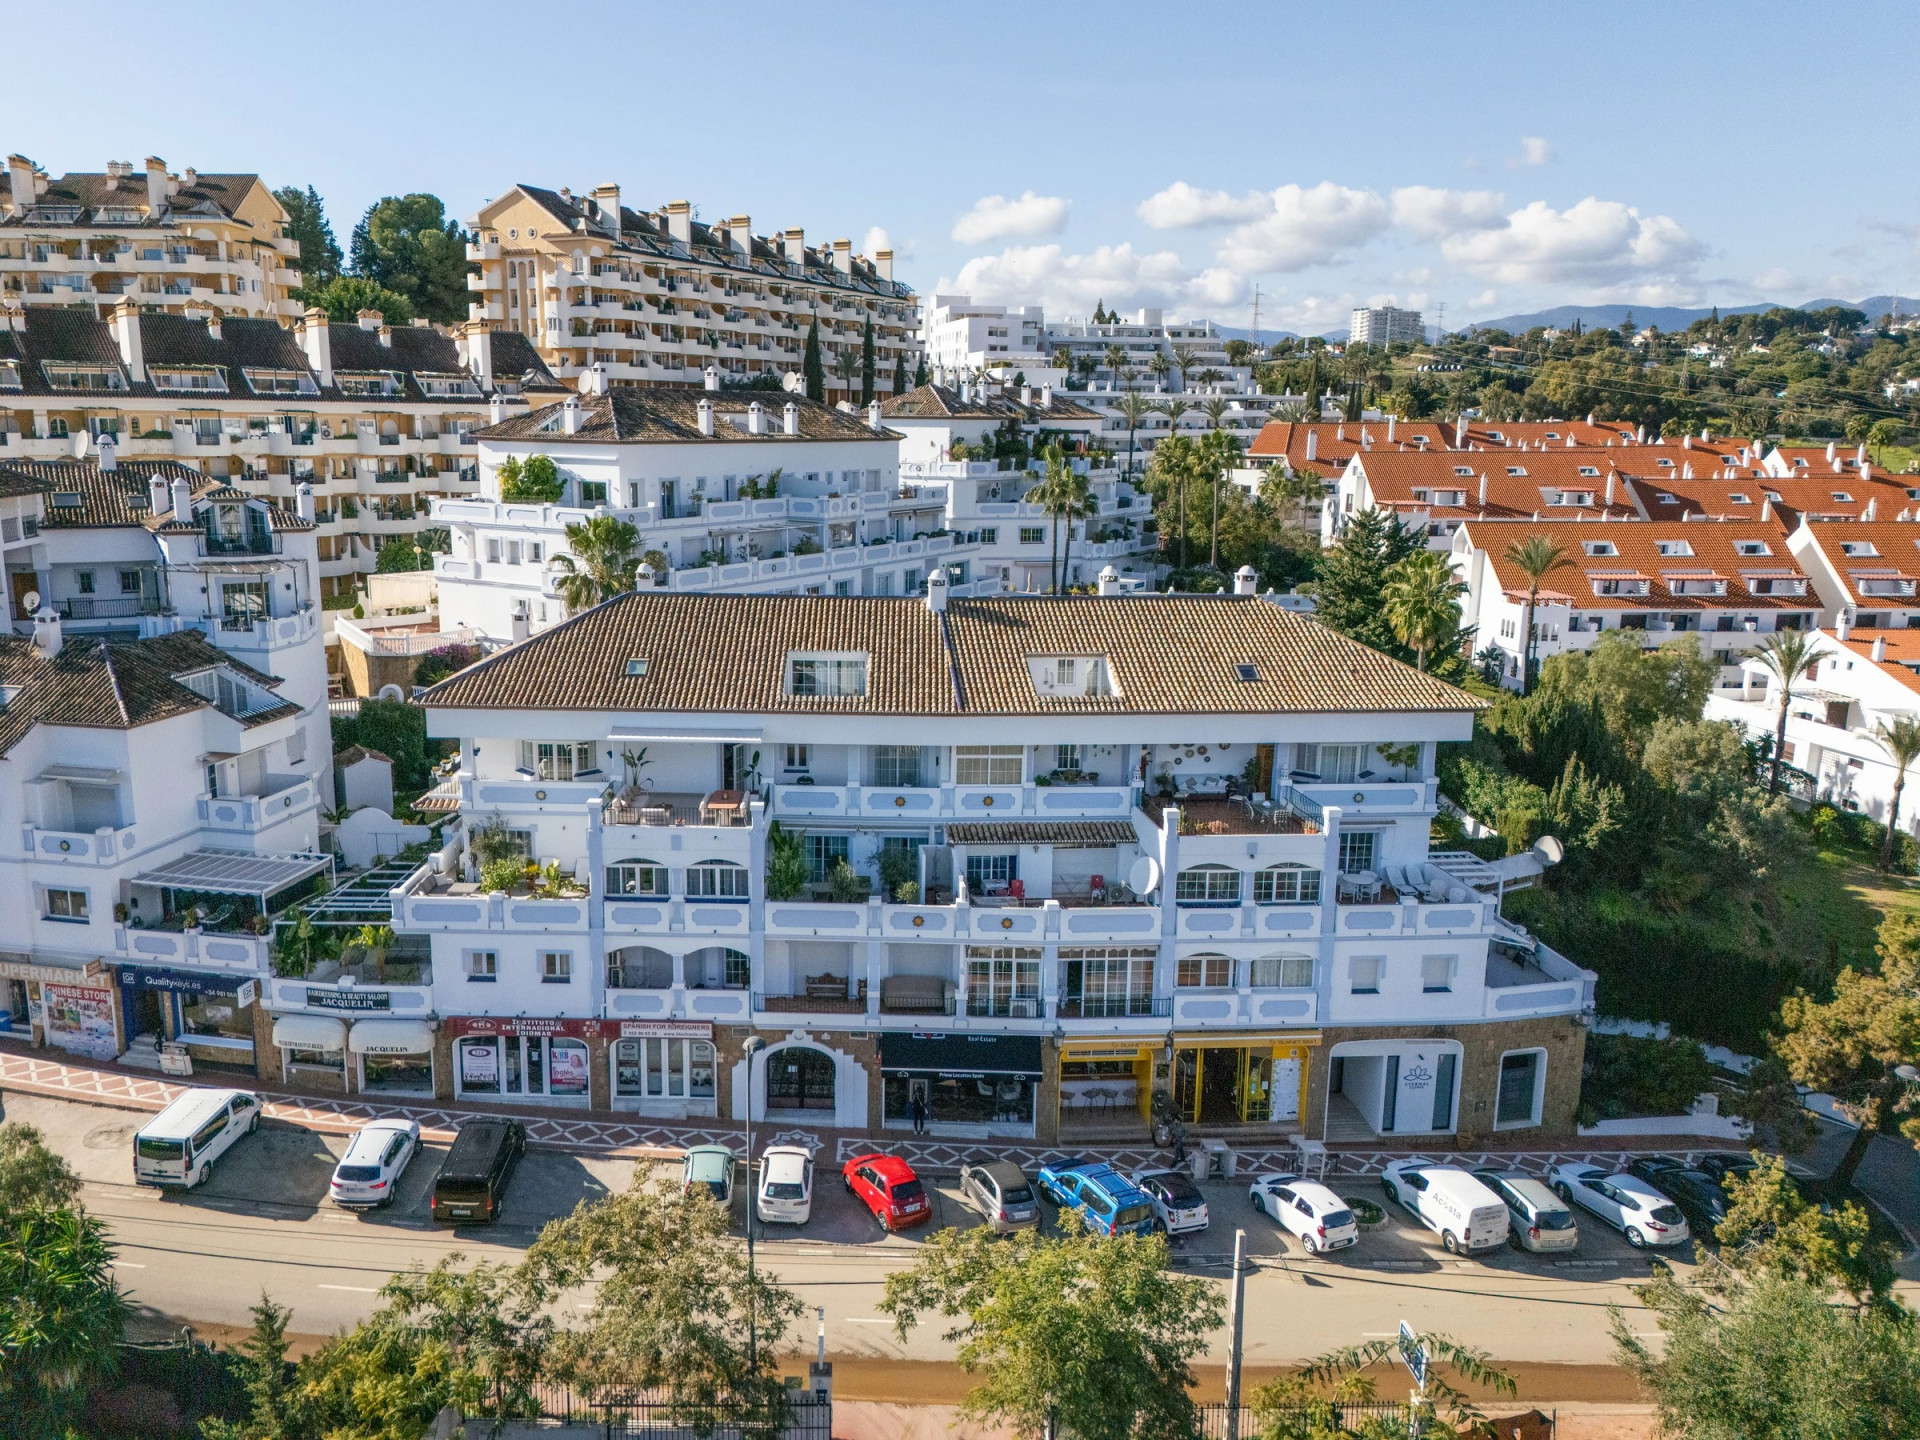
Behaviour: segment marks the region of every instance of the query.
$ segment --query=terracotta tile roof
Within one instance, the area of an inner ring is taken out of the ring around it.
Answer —
[[[266,687],[281,683],[235,661],[193,631],[121,643],[73,636],[51,660],[42,658],[28,639],[0,634],[0,685],[16,692],[0,715],[0,756],[7,753],[36,726],[129,729],[210,707],[211,703],[175,677],[215,666],[228,668]],[[299,712],[291,702],[281,702],[246,717],[249,726]]]
[[[1779,477],[1749,468],[1723,467],[1685,478],[1678,474],[1637,475],[1628,483],[1641,511],[1650,519],[1679,519],[1688,514],[1758,520],[1764,507],[1769,517],[1790,528],[1804,518],[1858,520],[1871,508],[1875,519],[1896,519],[1905,511],[1920,513],[1914,490],[1907,484],[1879,473],[1867,479],[1856,473],[1840,475],[1827,472]]]
[[[156,475],[170,486],[176,478],[188,481],[194,501],[212,500],[261,504],[262,497],[250,495],[178,461],[167,460],[122,460],[112,472],[101,472],[97,460],[0,461],[0,483],[35,487],[47,496],[40,522],[41,528],[79,529],[141,526],[157,533],[197,533],[200,527],[153,514],[150,507],[150,479]],[[270,528],[277,533],[313,530],[316,525],[277,505],[265,503]]]
[[[949,823],[946,827],[949,842],[962,845],[997,844],[1100,847],[1138,843],[1138,835],[1133,826],[1125,821],[1007,821]]]
[[[571,710],[958,715],[1129,714],[1416,711],[1467,712],[1480,707],[1473,697],[1307,620],[1252,597],[1168,596],[954,599],[942,618],[917,598],[632,595],[617,598],[450,677],[426,692],[430,706]],[[826,699],[786,694],[786,659],[793,652],[860,653],[869,657],[866,695]],[[1035,689],[1029,657],[1098,655],[1107,659],[1120,694],[1106,697],[1041,697]],[[645,676],[626,675],[628,659],[646,659]]]
[[[1637,515],[1608,453],[1589,450],[1495,453],[1388,451],[1373,450],[1354,457],[1349,467],[1357,466],[1366,479],[1372,504],[1377,508],[1430,513],[1436,519],[1475,516],[1551,520],[1583,513],[1593,519],[1604,513],[1621,520]],[[1553,503],[1569,494],[1593,497],[1589,504]],[[1441,503],[1434,496],[1460,494],[1459,503]],[[1609,477],[1616,479],[1613,503],[1606,499]],[[1479,499],[1482,476],[1486,482],[1486,501]]]
[[[1844,640],[1828,631],[1828,638],[1875,664],[1885,673],[1907,689],[1920,693],[1920,629],[1869,629],[1852,629]],[[1874,661],[1873,650],[1876,641],[1884,641],[1883,658]]]
[[[1004,397],[974,395],[963,401],[957,388],[929,383],[882,401],[882,416],[909,419],[957,419],[1020,420],[1026,418],[1027,410]]]
[[[1247,448],[1249,459],[1277,460],[1284,456],[1294,471],[1311,464],[1329,476],[1356,453],[1422,448],[1437,450],[1450,447],[1451,435],[1442,425],[1422,422],[1395,423],[1393,440],[1387,440],[1385,422],[1300,422],[1268,421]],[[1307,455],[1308,435],[1314,436],[1314,455]]]
[[[1817,609],[1819,601],[1778,526],[1753,522],[1544,522],[1473,519],[1461,528],[1469,543],[1486,552],[1488,568],[1506,595],[1526,595],[1528,579],[1505,557],[1510,544],[1543,534],[1564,548],[1565,559],[1543,578],[1542,595],[1569,602],[1575,610],[1643,611]],[[1596,595],[1594,583],[1608,578],[1648,580],[1646,595]],[[1673,587],[1688,580],[1725,582],[1723,594],[1676,594]],[[1754,584],[1774,580],[1803,583],[1805,594],[1755,594]],[[1691,554],[1664,554],[1659,546],[1684,544]],[[1764,544],[1769,554],[1743,554],[1739,546]],[[1609,546],[1612,553],[1589,554],[1589,547]]]
[[[1637,436],[1636,426],[1624,421],[1561,420],[1503,422],[1476,420],[1465,424],[1448,426],[1448,444],[1454,448],[1537,448],[1543,445],[1566,447],[1570,440],[1575,447],[1605,446],[1631,440]]]
[[[36,203],[44,206],[77,205],[83,209],[83,221],[90,220],[92,211],[105,207],[128,207],[146,210],[148,195],[144,170],[127,177],[116,177],[103,172],[71,172],[51,181]],[[168,210],[177,214],[216,213],[231,218],[239,204],[260,180],[255,174],[197,174],[192,185],[183,184],[168,201]],[[167,224],[166,214],[157,220],[150,216],[135,224],[114,224],[113,229],[159,228]],[[30,219],[9,220],[0,217],[0,223],[31,224]]]
[[[1846,590],[1848,603],[1864,608],[1896,607],[1920,607],[1920,593],[1905,595],[1862,594],[1859,583],[1870,579],[1911,581],[1920,592],[1920,522],[1881,520],[1872,522],[1852,521],[1806,521],[1798,533],[1809,535]],[[1869,547],[1871,553],[1847,553],[1847,547]]]
[[[568,443],[599,444],[832,441],[899,441],[895,432],[869,429],[863,412],[852,415],[798,396],[756,392],[620,387],[603,396],[581,396],[579,430],[567,437],[560,428],[562,405],[545,405],[476,432],[482,438],[493,440],[565,439]],[[766,415],[766,433],[756,436],[747,431],[748,406],[758,400]],[[714,435],[701,435],[697,409],[702,399],[713,402]],[[784,434],[784,406],[790,402],[798,406],[799,436]]]

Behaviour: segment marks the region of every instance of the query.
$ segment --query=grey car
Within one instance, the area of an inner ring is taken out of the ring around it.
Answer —
[[[964,1164],[959,1175],[963,1203],[982,1214],[987,1226],[1000,1235],[1017,1229],[1038,1227],[1040,1220],[1040,1210],[1035,1190],[1019,1166],[1011,1162],[1001,1161],[978,1166]]]

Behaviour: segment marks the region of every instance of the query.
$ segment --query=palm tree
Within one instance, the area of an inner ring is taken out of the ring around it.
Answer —
[[[1187,503],[1187,488],[1189,475],[1184,469],[1179,478],[1178,510],[1181,550],[1181,568],[1186,569],[1188,564]],[[1156,405],[1154,409],[1169,417],[1169,438],[1178,435],[1179,420],[1190,408],[1186,402],[1175,400]]]
[[[554,556],[554,564],[562,577],[557,588],[572,615],[634,589],[640,560],[640,535],[634,524],[613,516],[596,516],[584,522],[569,524],[564,532],[572,554]]]
[[[1536,534],[1523,541],[1510,542],[1505,553],[1505,559],[1527,577],[1529,585],[1525,617],[1526,628],[1523,646],[1522,695],[1529,694],[1534,680],[1534,656],[1535,652],[1534,617],[1543,577],[1565,561],[1565,548],[1547,536]]]
[[[1069,470],[1063,481],[1060,512],[1066,518],[1067,524],[1062,551],[1058,592],[1065,593],[1071,586],[1070,558],[1073,522],[1077,519],[1092,519],[1099,514],[1100,501],[1086,476]]]
[[[1118,384],[1120,372],[1127,362],[1127,352],[1123,346],[1116,343],[1108,346],[1104,353],[1104,361]]]
[[[1114,408],[1129,421],[1129,440],[1127,470],[1129,477],[1133,475],[1135,448],[1135,432],[1140,421],[1155,410],[1154,404],[1136,392],[1128,391],[1120,396]]]
[[[832,369],[836,372],[847,392],[847,398],[851,401],[854,390],[854,384],[861,372],[861,361],[858,352],[844,349],[835,353],[832,363]]]
[[[1231,457],[1224,449],[1216,444],[1209,468],[1211,473],[1212,499],[1210,550],[1210,567],[1219,569],[1218,549],[1221,482],[1226,467]],[[1203,401],[1200,408],[1208,417],[1211,436],[1218,438],[1220,422],[1231,406],[1230,401],[1216,396]]]
[[[1180,383],[1183,391],[1186,387],[1189,374],[1196,368],[1198,352],[1190,346],[1175,346],[1173,350],[1173,361],[1180,373],[1181,378]]]
[[[1052,521],[1052,542],[1050,552],[1050,589],[1058,591],[1059,533],[1058,518],[1066,497],[1069,469],[1064,449],[1057,443],[1049,443],[1042,452],[1046,467],[1044,477],[1028,490],[1023,497],[1025,502],[1043,507]]]
[[[1071,375],[1073,368],[1073,358],[1070,348],[1064,345],[1059,345],[1053,353],[1053,367],[1061,370]]]
[[[1874,737],[1892,757],[1896,767],[1896,775],[1886,827],[1878,866],[1884,871],[1890,869],[1902,795],[1907,770],[1916,759],[1920,759],[1920,718],[1900,715],[1890,725],[1883,720],[1876,725]]]
[[[1148,367],[1155,376],[1159,386],[1164,387],[1167,378],[1173,363],[1163,350],[1156,350],[1149,362]]]
[[[1382,591],[1384,614],[1399,639],[1416,650],[1416,668],[1423,672],[1428,653],[1457,633],[1461,614],[1460,597],[1468,587],[1459,581],[1445,558],[1434,551],[1420,550],[1394,566]]]
[[[1796,679],[1814,674],[1820,658],[1813,632],[1798,630],[1776,630],[1751,653],[1751,658],[1779,683],[1780,697],[1769,785],[1769,796],[1779,794],[1791,688]]]

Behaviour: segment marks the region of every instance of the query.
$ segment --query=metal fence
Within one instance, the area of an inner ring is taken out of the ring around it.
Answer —
[[[832,1440],[832,1398],[804,1390],[788,1389],[785,1419],[726,1399],[711,1404],[689,1403],[656,1393],[621,1389],[580,1391],[564,1384],[540,1383],[531,1390],[542,1418],[577,1425],[595,1425],[611,1440]]]
[[[1369,1422],[1388,1428],[1400,1435],[1412,1435],[1413,1412],[1406,1402],[1384,1401],[1333,1403],[1329,1417],[1338,1428],[1358,1430]],[[1228,1440],[1229,1407],[1221,1403],[1198,1406],[1199,1433],[1203,1440]],[[1258,1418],[1250,1407],[1242,1406],[1237,1433],[1239,1440],[1255,1440],[1264,1432],[1260,1420],[1290,1419],[1305,1421],[1310,1418],[1307,1411],[1265,1415]],[[1443,1419],[1430,1417],[1421,1432],[1432,1440],[1455,1435],[1456,1430]],[[1541,1417],[1546,1427],[1546,1435],[1554,1434],[1554,1422]],[[1538,1430],[1528,1430],[1527,1434],[1539,1434]],[[1503,1427],[1497,1433],[1506,1435]]]

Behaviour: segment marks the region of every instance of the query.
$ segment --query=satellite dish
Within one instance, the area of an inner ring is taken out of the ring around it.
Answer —
[[[1129,889],[1136,895],[1144,896],[1154,891],[1160,883],[1160,867],[1155,859],[1142,855],[1135,860],[1129,870],[1127,882]]]
[[[88,453],[90,437],[88,431],[82,430],[72,435],[72,447],[76,459],[84,459]]]
[[[1564,846],[1555,836],[1542,836],[1532,847],[1532,852],[1541,862],[1544,868],[1556,865],[1564,858]]]
[[[407,698],[398,684],[388,684],[382,686],[378,692],[376,698],[385,701],[402,701]]]
[[[41,598],[39,592],[34,590],[28,590],[21,598],[21,604],[24,610],[28,615],[32,615],[39,607]]]

